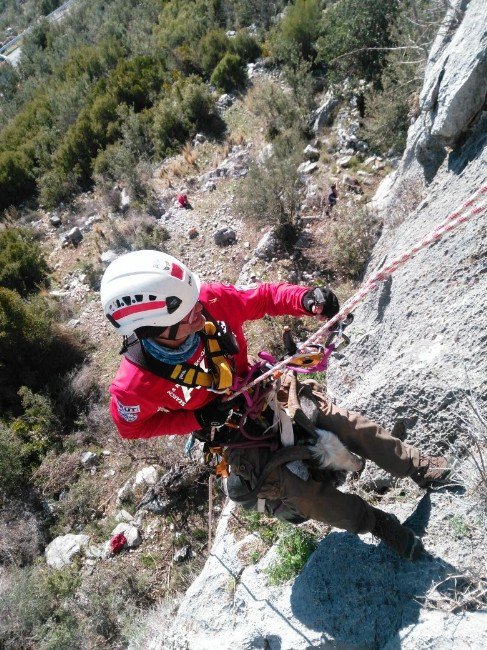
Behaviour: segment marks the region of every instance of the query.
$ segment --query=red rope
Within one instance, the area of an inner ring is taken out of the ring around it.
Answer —
[[[302,346],[304,348],[324,338],[334,326],[352,312],[359,303],[370,293],[377,288],[378,284],[388,278],[399,268],[405,264],[416,254],[438,240],[461,224],[482,213],[487,209],[487,201],[485,200],[475,205],[480,197],[487,194],[487,185],[484,185],[457,209],[451,213],[433,230],[408,250],[395,258],[384,268],[376,272],[364,282],[358,292],[345,303],[339,313],[329,320],[304,342]],[[276,364],[267,371],[231,395],[232,398],[253,387],[293,361],[299,354],[289,357]],[[476,206],[469,212],[464,212],[473,205]]]

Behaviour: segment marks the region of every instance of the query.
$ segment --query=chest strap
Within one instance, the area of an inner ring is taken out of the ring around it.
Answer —
[[[124,356],[132,362],[156,375],[180,385],[192,388],[199,387],[216,390],[228,390],[233,384],[233,372],[229,361],[223,352],[217,334],[217,328],[213,322],[206,322],[205,327],[201,334],[204,343],[206,359],[210,369],[206,371],[198,366],[184,362],[175,364],[165,363],[151,356],[143,347],[140,341],[133,335],[129,338],[127,351]]]

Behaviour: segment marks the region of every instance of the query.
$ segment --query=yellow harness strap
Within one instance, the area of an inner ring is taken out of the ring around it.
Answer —
[[[213,365],[215,388],[218,390],[225,390],[231,387],[233,382],[233,375],[231,367],[228,361],[222,352],[220,344],[216,336],[216,325],[209,321],[205,323],[205,333],[207,337],[206,346],[207,354],[209,358],[210,366]]]
[[[217,329],[214,323],[210,322],[206,322],[204,327],[205,335],[205,350],[209,368],[209,372],[195,366],[183,363],[176,364],[170,373],[169,378],[180,384],[193,387],[200,386],[224,391],[231,387],[233,382],[233,375],[231,367],[227,359],[223,354],[220,343],[216,334]]]

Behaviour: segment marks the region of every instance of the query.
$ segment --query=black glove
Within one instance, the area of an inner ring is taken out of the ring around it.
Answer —
[[[206,405],[195,412],[195,416],[198,422],[203,428],[216,427],[222,426],[228,418],[231,410],[237,410],[238,406],[242,404],[242,400],[243,396],[238,396],[237,398],[226,401],[222,401],[221,398],[216,398]]]
[[[305,293],[302,300],[303,307],[309,312],[313,313],[312,307],[317,306],[323,306],[321,313],[319,314],[328,318],[331,318],[337,314],[340,308],[337,296],[330,290],[323,287],[317,287],[310,290]]]

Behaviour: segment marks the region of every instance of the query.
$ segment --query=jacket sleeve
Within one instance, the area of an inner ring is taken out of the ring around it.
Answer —
[[[213,314],[215,295],[223,311],[221,315],[224,319],[225,313],[238,314],[242,321],[259,319],[267,315],[271,316],[292,315],[290,316],[312,315],[303,306],[302,300],[309,288],[285,283],[264,283],[252,288],[242,288],[226,285],[207,285],[209,293],[208,307]]]
[[[129,422],[120,415],[119,408],[119,403],[116,397],[112,396],[110,404],[110,411],[119,433],[122,438],[129,439],[149,438],[153,437],[169,435],[185,435],[197,430],[201,429],[201,425],[197,421],[193,411],[185,410],[180,410],[164,412],[157,412],[145,418],[139,415],[134,421]]]

